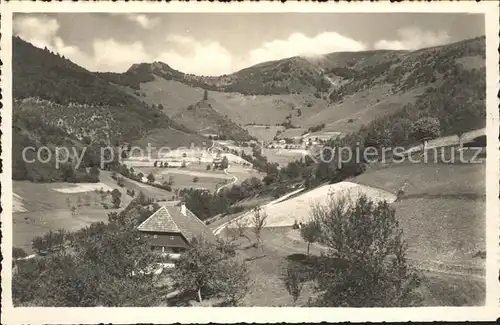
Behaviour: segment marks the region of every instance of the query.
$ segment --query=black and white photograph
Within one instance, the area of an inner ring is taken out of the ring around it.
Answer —
[[[2,122],[2,190],[2,277],[2,302],[26,323],[37,324],[41,319],[65,322],[48,307],[96,307],[108,317],[93,321],[148,322],[138,312],[127,318],[111,307],[208,307],[196,313],[232,312],[217,307],[283,307],[306,316],[309,307],[338,307],[323,315],[347,308],[413,308],[413,317],[426,319],[428,307],[476,307],[469,318],[492,317],[499,312],[498,217],[498,4],[451,4],[438,12],[409,10],[363,11],[360,3],[350,12],[294,10],[288,13],[284,3],[279,11],[226,10],[201,12],[186,10],[168,12],[142,11],[118,12],[97,3],[71,11],[9,3],[2,15]],[[243,322],[258,316],[241,314],[234,321]]]

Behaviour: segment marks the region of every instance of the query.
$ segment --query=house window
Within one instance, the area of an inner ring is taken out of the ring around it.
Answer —
[[[170,236],[170,240],[174,241],[173,240],[175,239],[174,236]]]
[[[158,238],[158,235],[153,235],[153,238],[156,239]]]

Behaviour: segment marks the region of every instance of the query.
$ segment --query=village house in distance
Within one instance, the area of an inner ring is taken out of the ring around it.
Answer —
[[[215,241],[216,237],[205,224],[180,201],[169,201],[160,203],[160,208],[157,210],[147,219],[138,226],[138,230],[149,238],[150,247],[154,250],[164,253],[177,254],[181,253],[187,249],[194,238],[203,238],[208,241]]]

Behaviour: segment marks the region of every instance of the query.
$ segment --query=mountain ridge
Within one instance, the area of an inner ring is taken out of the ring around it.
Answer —
[[[461,63],[470,61],[477,69],[484,69],[485,36],[415,51],[384,50],[353,52],[336,52],[312,58],[294,57],[261,63],[238,71],[232,74],[213,77],[196,76],[183,73],[162,62],[136,64],[128,70],[128,84],[134,84],[135,89],[122,84],[131,93],[150,104],[163,105],[165,113],[171,117],[200,100],[205,89],[213,101],[212,107],[241,126],[256,124],[271,126],[287,122],[287,117],[291,115],[291,124],[304,129],[326,123],[325,131],[352,132],[379,116],[392,113],[426,93],[426,88],[439,87],[446,79],[458,74],[457,70],[468,69]],[[148,81],[132,80],[138,68],[149,73]]]

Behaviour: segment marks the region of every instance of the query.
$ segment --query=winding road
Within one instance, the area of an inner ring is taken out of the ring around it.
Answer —
[[[233,178],[233,180],[231,182],[224,185],[219,188],[215,191],[215,195],[216,194],[222,189],[226,187],[230,186],[234,184],[238,181],[238,178],[235,176],[231,174],[227,171],[229,168],[229,167],[225,169],[224,168],[224,173]]]

